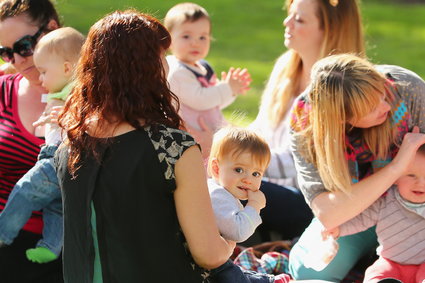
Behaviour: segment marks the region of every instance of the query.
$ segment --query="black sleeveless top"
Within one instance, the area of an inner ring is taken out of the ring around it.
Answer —
[[[76,178],[72,179],[67,170],[68,151],[66,147],[59,148],[55,159],[59,181],[63,192],[65,237],[63,256],[65,282],[79,283],[92,282],[93,277],[94,251],[91,227],[91,213],[90,204],[93,200],[96,213],[97,232],[102,273],[104,283],[159,282],[208,282],[208,274],[194,263],[191,257],[177,218],[173,194],[176,187],[174,175],[174,166],[185,150],[196,144],[191,136],[185,132],[160,125],[155,127],[147,127],[143,130],[135,130],[116,137],[110,138],[108,143],[99,147],[100,162],[91,157],[84,158]]]

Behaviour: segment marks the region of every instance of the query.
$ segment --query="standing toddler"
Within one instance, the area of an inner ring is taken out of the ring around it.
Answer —
[[[56,123],[50,123],[49,119],[52,106],[62,106],[72,87],[71,82],[74,68],[79,58],[80,50],[84,42],[84,36],[73,28],[66,27],[54,30],[40,39],[34,51],[34,63],[40,73],[40,79],[42,86],[50,92],[41,98],[47,102],[43,115],[33,125],[45,125],[45,144],[41,149],[37,163],[16,183],[0,216],[0,245],[10,245],[16,237],[31,215],[32,211],[43,210],[43,237],[37,244],[36,248],[27,250],[26,255],[29,260],[38,263],[45,263],[55,260],[61,252],[63,241],[62,201],[56,174],[53,164],[53,156],[61,141],[60,129]]]
[[[197,130],[201,129],[198,122],[201,117],[208,126],[215,131],[222,127],[225,123],[221,110],[229,105],[235,100],[237,95],[245,93],[249,88],[251,80],[250,75],[246,69],[230,68],[227,73],[222,72],[222,79],[217,81],[214,71],[204,58],[208,55],[211,37],[211,22],[207,11],[199,5],[192,3],[180,3],[171,8],[167,13],[164,22],[172,37],[172,43],[170,49],[173,55],[167,56],[169,68],[168,80],[172,91],[178,96],[180,103],[180,114],[184,122],[191,127]]]

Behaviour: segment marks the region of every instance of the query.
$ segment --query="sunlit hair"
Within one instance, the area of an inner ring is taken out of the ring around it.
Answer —
[[[345,141],[346,133],[354,128],[349,122],[353,123],[371,112],[381,103],[384,95],[387,102],[392,104],[394,99],[393,91],[383,75],[376,71],[373,65],[366,60],[350,54],[343,54],[330,56],[319,61],[314,65],[311,75],[311,83],[309,91],[309,98],[311,105],[307,129],[299,133],[305,142],[301,147],[305,149],[302,154],[317,167],[321,178],[326,188],[331,191],[343,191],[348,193],[352,182],[346,156],[347,150]],[[383,124],[364,129],[360,129],[363,140],[368,146],[375,158],[386,158],[391,146],[396,142],[396,135],[391,125],[391,118],[391,112]]]
[[[67,61],[73,64],[77,63],[80,55],[81,48],[86,38],[78,31],[73,28],[69,27],[63,27],[55,30],[42,37],[37,44],[34,53],[36,57],[39,52],[46,52],[49,54],[55,54],[62,58],[65,61]]]
[[[202,7],[194,3],[186,2],[184,3],[180,3],[172,7],[167,13],[164,20],[164,24],[167,29],[171,32],[175,26],[177,26],[187,22],[194,22],[200,19],[207,19],[210,23],[210,18],[208,12]]]
[[[60,25],[59,17],[55,8],[51,1],[47,0],[2,0],[0,3],[0,21],[10,18],[22,15],[26,15],[30,20],[32,24],[39,26],[47,24],[51,20],[55,20],[58,25]]]
[[[91,27],[81,53],[81,57],[77,66],[75,86],[66,103],[63,113],[60,117],[60,125],[66,130],[70,149],[69,166],[71,173],[75,173],[83,151],[93,154],[96,158],[96,145],[106,139],[92,139],[86,133],[96,136],[100,135],[112,125],[118,125],[122,123],[128,123],[136,129],[146,126],[161,124],[178,129],[183,123],[177,113],[178,109],[178,101],[175,95],[169,90],[163,65],[164,53],[171,43],[170,35],[163,25],[156,19],[149,15],[141,13],[135,10],[117,11],[105,16]],[[90,128],[94,124],[98,125],[96,129]]]
[[[269,147],[266,141],[254,132],[248,129],[233,127],[229,126],[221,129],[214,134],[208,165],[208,172],[212,177],[212,162],[215,157],[219,161],[225,158],[235,158],[243,153],[249,153],[252,155],[253,161],[265,170],[270,162],[271,155]]]
[[[335,7],[330,4],[328,0],[314,0],[317,4],[317,14],[323,34],[324,39],[321,47],[320,58],[333,54],[342,53],[355,53],[361,56],[364,56],[365,51],[360,11],[356,0],[343,0]],[[285,116],[290,107],[293,100],[299,93],[299,89],[302,69],[302,62],[298,53],[294,50],[290,49],[278,58],[262,96],[261,107],[267,109],[268,120],[272,126],[278,126]],[[287,3],[287,11],[290,12],[290,7],[294,0],[289,0]]]

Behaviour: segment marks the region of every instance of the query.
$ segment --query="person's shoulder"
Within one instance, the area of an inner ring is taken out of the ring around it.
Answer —
[[[190,70],[186,67],[184,63],[179,60],[173,55],[170,55],[166,57],[168,65],[169,65],[168,79],[169,79],[176,77],[180,77],[178,78],[185,77],[191,74]]]
[[[17,73],[15,74],[3,74],[1,75],[0,73],[0,82],[5,82],[3,81],[10,82],[18,81],[23,78],[23,76],[21,74]]]
[[[194,138],[187,132],[183,130],[167,126],[163,124],[156,124],[145,127],[145,131],[148,132],[149,137],[153,140],[162,141],[167,141],[172,143],[175,142],[183,146],[187,146],[189,147],[196,144]]]
[[[146,132],[152,144],[154,149],[157,153],[160,162],[164,167],[164,175],[167,180],[171,180],[175,178],[174,171],[174,167],[177,161],[182,157],[184,152],[191,147],[197,144],[191,135],[184,131],[176,128],[171,127],[161,124],[154,124],[152,125],[146,126],[143,128]]]
[[[168,55],[167,57],[166,55],[166,60],[169,65],[170,69],[173,65],[173,67],[178,64],[179,61],[178,60],[174,55]]]
[[[302,108],[303,109],[310,104],[309,97],[311,89],[309,85],[304,91],[297,96],[294,100],[292,108],[294,109],[298,108]]]
[[[18,73],[19,74],[10,74],[0,75],[0,94],[3,98],[4,93],[7,93],[16,92],[19,86],[19,82],[23,77],[22,75]]]
[[[375,67],[380,73],[384,74],[387,78],[396,82],[409,82],[419,80],[417,79],[422,80],[421,77],[414,72],[410,70],[400,66],[394,65],[376,65]]]
[[[275,61],[275,65],[277,64],[281,65],[279,64],[286,64],[290,58],[292,54],[292,51],[289,50],[285,52],[280,55]]]
[[[210,192],[213,192],[219,190],[223,190],[224,188],[220,185],[212,178],[208,178],[207,180],[207,184]]]
[[[235,197],[228,191],[222,186],[216,182],[213,178],[209,178],[207,181],[209,193],[212,200],[217,199],[222,200],[235,199]]]
[[[168,55],[166,58],[167,62],[169,66],[170,71],[177,69],[185,68],[184,67],[183,62],[182,62],[173,55]]]

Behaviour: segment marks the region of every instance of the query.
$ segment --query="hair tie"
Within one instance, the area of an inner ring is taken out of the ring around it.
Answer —
[[[340,0],[329,0],[330,5],[333,5],[331,6],[336,7],[338,5],[339,1]]]

